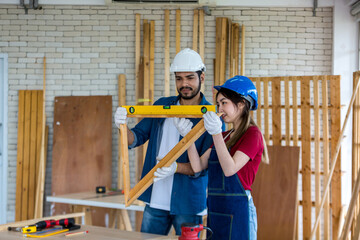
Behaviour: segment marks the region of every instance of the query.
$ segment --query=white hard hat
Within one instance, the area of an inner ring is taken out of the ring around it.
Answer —
[[[170,67],[170,72],[192,72],[201,71],[205,72],[206,68],[199,54],[193,50],[188,48],[182,50],[175,56],[173,61]]]

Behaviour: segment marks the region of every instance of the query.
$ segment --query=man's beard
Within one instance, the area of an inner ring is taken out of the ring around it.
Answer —
[[[197,89],[192,94],[187,96],[182,94],[181,91],[184,89],[188,89],[192,91],[194,89],[190,87],[183,87],[179,89],[178,88],[178,92],[181,98],[186,99],[186,100],[194,98],[200,91],[201,83],[199,83],[199,85]]]

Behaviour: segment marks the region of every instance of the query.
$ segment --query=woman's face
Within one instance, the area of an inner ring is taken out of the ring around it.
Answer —
[[[217,103],[218,111],[219,113],[223,113],[222,117],[225,123],[237,123],[237,121],[239,121],[244,107],[244,103],[240,102],[236,105],[229,99],[225,97],[222,93],[219,93],[217,97]]]

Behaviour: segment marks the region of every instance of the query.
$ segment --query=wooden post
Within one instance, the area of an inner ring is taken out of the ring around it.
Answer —
[[[241,42],[241,75],[244,75],[245,73],[245,25],[242,25]]]
[[[118,77],[118,104],[119,106],[126,105],[126,78],[125,74],[119,74]],[[121,152],[121,138],[120,133],[119,131],[118,142],[118,179],[117,188],[119,189],[123,189],[124,185],[123,178],[119,175],[122,174],[122,161],[123,163]]]
[[[284,79],[285,103],[285,142],[286,146],[290,146],[290,141],[291,137],[290,132],[290,103],[289,84],[289,77],[285,77]]]
[[[324,179],[327,179],[329,175],[329,129],[328,124],[329,126],[328,97],[328,82],[329,78],[327,75],[322,81],[322,114],[323,122],[322,120],[323,128],[323,163]],[[324,239],[329,239],[330,233],[330,214],[329,197],[329,193],[328,193],[324,195],[325,199],[324,204]]]
[[[310,81],[309,77],[303,77],[301,84],[301,134],[302,168],[302,185],[303,193],[302,197],[303,219],[303,239],[309,239],[311,232],[311,209],[312,205],[311,196],[311,133],[310,110]]]
[[[205,36],[204,31],[204,10],[202,9],[200,10],[199,11],[199,53],[201,57],[203,62],[204,62],[204,56],[205,52],[204,39]]]
[[[272,139],[273,145],[281,145],[281,136],[282,138],[281,129],[281,89],[280,78],[273,78],[272,81]]]
[[[149,100],[150,100],[149,104],[152,104],[154,101],[154,60],[155,42],[155,21],[151,20],[153,21],[150,21],[150,25],[149,47],[150,45],[149,54]]]
[[[321,173],[320,164],[320,130],[319,109],[319,78],[318,76],[314,76],[313,80],[314,102],[314,146],[315,150],[314,154],[315,166],[315,210],[316,214],[318,214],[320,210],[320,208],[319,210],[321,198],[320,200],[321,194],[321,186],[320,171]],[[320,239],[321,235],[320,227],[318,227],[316,231],[317,240],[318,239]]]
[[[176,11],[176,53],[178,53],[181,49],[181,41],[180,43],[181,37],[181,11],[182,10],[178,9]]]
[[[166,97],[170,96],[170,54],[169,50],[170,42],[170,18],[169,16],[170,12],[167,8],[165,11],[164,28],[165,49],[164,64],[165,69],[164,72],[164,96]]]
[[[128,148],[127,128],[127,124],[121,124],[119,130],[120,136],[121,154],[123,174],[124,195],[125,203],[127,203],[129,197],[130,187],[130,182],[129,167]]]
[[[269,145],[270,140],[269,125],[269,90],[268,86],[269,82],[268,83],[268,78],[264,77],[266,78],[263,78],[264,90],[264,133],[265,131],[264,137],[267,144]]]
[[[44,57],[43,60],[43,107],[42,126],[42,130],[41,147],[40,154],[39,173],[37,183],[36,195],[35,206],[35,211],[34,218],[39,218],[43,217],[43,199],[44,195],[45,179],[46,164],[45,141],[45,129],[46,123],[45,108],[45,104],[46,76],[46,57]]]
[[[197,52],[198,52],[198,37],[199,19],[199,10],[195,9],[194,8],[193,21],[193,34],[192,49]]]

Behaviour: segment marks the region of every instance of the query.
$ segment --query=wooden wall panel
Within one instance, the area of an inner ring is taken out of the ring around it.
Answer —
[[[295,232],[295,228],[297,197],[296,199],[299,165],[299,158],[300,148],[298,147],[280,146],[269,146],[268,149],[270,164],[261,163],[254,183],[252,187],[253,191],[252,191],[255,207],[257,208],[258,226],[258,240],[264,240],[293,239]]]
[[[71,96],[69,97],[55,97],[54,118],[53,155],[52,174],[52,195],[58,195],[86,191],[95,191],[95,186],[102,186],[111,187],[112,179],[112,108],[112,96]],[[93,224],[101,226],[105,223],[105,213],[101,210],[97,210],[95,215],[93,211]],[[55,206],[53,214],[62,214],[68,211],[65,205],[55,204]]]

